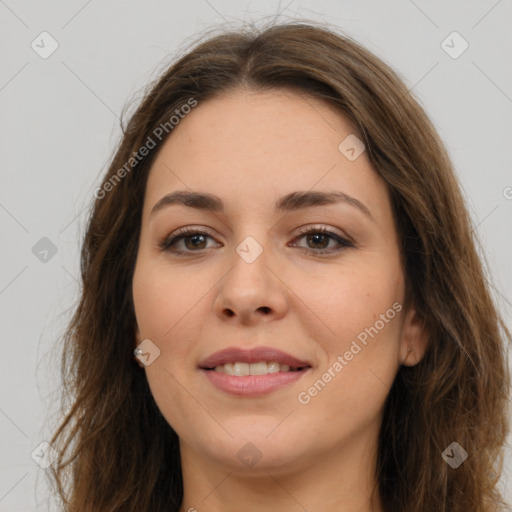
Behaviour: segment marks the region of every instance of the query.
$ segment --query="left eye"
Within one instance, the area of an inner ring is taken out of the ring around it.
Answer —
[[[301,232],[295,239],[291,246],[296,246],[295,241],[305,238],[313,243],[317,247],[309,248],[305,248],[308,252],[312,252],[316,254],[333,253],[339,252],[348,247],[355,247],[350,241],[331,231],[324,228],[314,228]],[[199,252],[205,249],[206,240],[212,237],[206,233],[201,231],[187,229],[164,239],[159,245],[160,249],[180,255],[190,255],[191,252]],[[181,249],[176,249],[180,242],[184,242],[185,246],[185,250]],[[328,248],[328,244],[333,241],[338,245],[333,248]]]
[[[313,252],[322,254],[325,253],[336,253],[348,247],[354,247],[351,242],[336,233],[324,228],[315,228],[301,233],[296,239],[297,240],[304,238],[313,242],[313,244],[322,246],[314,248]],[[333,248],[327,248],[330,241],[333,241],[338,245]],[[326,241],[327,245],[324,245]]]

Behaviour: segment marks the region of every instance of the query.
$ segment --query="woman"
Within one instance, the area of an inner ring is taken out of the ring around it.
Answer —
[[[66,511],[293,511],[492,512],[505,509],[496,486],[507,428],[506,411],[509,389],[504,343],[511,338],[493,303],[475,247],[471,224],[449,158],[426,114],[390,68],[352,40],[320,25],[294,23],[220,34],[194,47],[155,82],[130,120],[94,204],[82,250],[82,297],[66,336],[64,356],[65,390],[73,405],[51,443],[61,454],[53,474]]]

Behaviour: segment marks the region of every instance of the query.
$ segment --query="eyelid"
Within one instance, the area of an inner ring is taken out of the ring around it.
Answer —
[[[203,234],[215,240],[215,238],[208,230],[208,229],[201,226],[185,226],[187,227],[179,228],[168,235],[167,235],[158,241],[157,246],[163,250],[167,250],[171,242],[174,243],[179,239],[179,240],[195,235]]]
[[[334,228],[323,225],[308,225],[300,228],[298,235],[293,238],[293,246],[296,246],[295,241],[309,234],[313,234],[320,233],[328,236],[330,239],[335,241],[338,245],[337,247],[317,250],[301,247],[299,248],[307,253],[319,256],[324,255],[336,255],[348,248],[355,248],[356,246],[352,238],[342,232],[340,233]]]
[[[348,248],[356,246],[352,238],[343,232],[339,232],[334,228],[323,225],[313,225],[309,224],[300,228],[298,232],[292,240],[292,243],[308,234],[323,233],[339,244],[337,248],[323,249],[311,249],[300,247],[299,248],[310,254],[316,255],[327,254],[336,254]],[[201,226],[187,226],[176,230],[158,242],[158,248],[163,251],[167,251],[179,256],[192,256],[194,253],[203,254],[207,249],[201,249],[197,251],[185,251],[177,250],[171,251],[170,247],[180,241],[189,237],[196,235],[205,235],[209,238],[215,240],[215,236],[210,233],[208,229]]]
[[[340,238],[344,239],[349,242],[354,243],[351,237],[343,231],[332,227],[321,224],[310,224],[299,228],[298,236],[312,232],[322,232],[326,234],[338,236]]]

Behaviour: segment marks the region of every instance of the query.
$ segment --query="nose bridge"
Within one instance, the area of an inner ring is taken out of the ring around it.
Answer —
[[[242,288],[237,293],[250,294],[261,293],[260,287],[269,286],[270,284],[269,275],[270,271],[268,266],[269,262],[270,244],[268,238],[264,236],[263,230],[259,230],[257,234],[253,229],[254,235],[248,235],[243,238],[241,242],[236,245],[233,257],[231,261],[232,265],[232,271],[228,274],[232,285]]]
[[[258,228],[249,230],[250,235],[246,235],[235,247],[234,253],[230,261],[231,269],[221,281],[214,306],[218,314],[231,316],[236,315],[245,320],[259,313],[282,315],[287,304],[284,291],[272,268],[272,258],[271,241],[266,230],[268,229],[260,224]]]
[[[238,258],[245,264],[250,266],[257,262],[259,267],[263,262],[267,262],[272,243],[271,237],[272,223],[270,218],[266,219],[265,212],[258,208],[241,208],[242,214],[238,217],[234,227],[235,244],[234,246],[235,252],[233,264],[242,264],[236,259]]]

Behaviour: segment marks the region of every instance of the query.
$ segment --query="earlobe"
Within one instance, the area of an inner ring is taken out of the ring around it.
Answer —
[[[135,346],[133,349],[134,358],[140,368],[144,367],[144,365],[141,361],[137,355],[137,348],[136,348],[141,342],[140,332],[137,326],[135,328]]]
[[[400,364],[407,366],[414,366],[422,360],[425,354],[428,345],[429,335],[424,317],[419,313],[413,305],[406,311],[402,331],[400,350]]]

